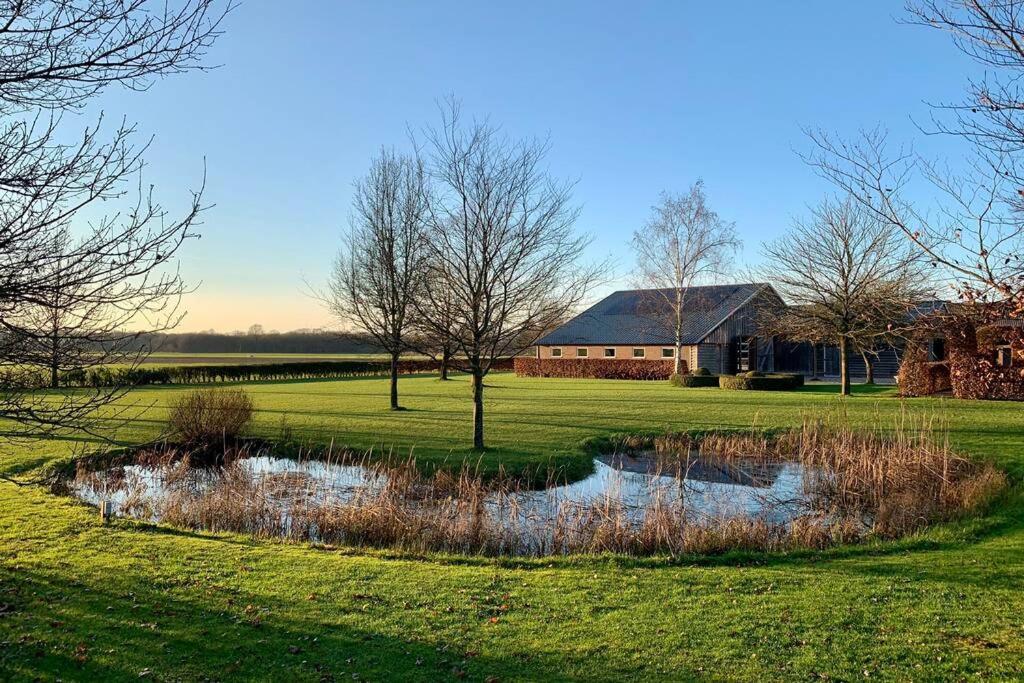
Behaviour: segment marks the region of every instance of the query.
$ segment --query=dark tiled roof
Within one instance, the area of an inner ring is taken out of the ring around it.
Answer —
[[[936,313],[945,313],[949,308],[948,302],[936,299],[937,300],[928,300],[919,302],[915,307],[908,312],[908,316],[911,321],[915,321],[923,317]]]
[[[538,341],[538,345],[668,345],[674,343],[671,325],[671,307],[663,296],[674,290],[628,290],[615,292]],[[767,285],[760,283],[692,287],[685,290],[684,306],[685,311],[682,343],[687,345],[700,343],[708,334],[755,294]]]

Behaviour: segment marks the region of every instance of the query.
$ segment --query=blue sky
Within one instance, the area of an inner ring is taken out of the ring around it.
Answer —
[[[927,155],[955,156],[959,150],[947,140],[921,135],[912,120],[927,121],[929,102],[960,99],[967,75],[976,69],[940,32],[898,23],[901,3],[883,0],[811,2],[514,2],[293,2],[247,0],[225,21],[226,32],[209,56],[220,69],[165,79],[143,94],[109,90],[99,103],[108,116],[126,116],[154,138],[145,179],[169,208],[180,207],[200,180],[204,159],[208,170],[207,199],[217,206],[207,213],[201,241],[190,243],[181,256],[182,273],[200,288],[185,301],[190,314],[181,329],[243,329],[255,322],[279,330],[327,325],[331,319],[304,292],[304,281],[323,282],[347,221],[352,183],[382,144],[406,145],[406,129],[438,121],[437,99],[454,93],[468,114],[485,116],[516,136],[551,136],[550,173],[578,180],[574,198],[583,208],[577,228],[594,236],[591,258],[615,257],[615,279],[625,281],[633,264],[627,243],[661,190],[680,191],[703,177],[712,204],[723,217],[734,220],[745,245],[741,262],[756,263],[760,242],[775,237],[829,189],[795,153],[810,149],[801,127],[819,127],[845,135],[880,124]]]

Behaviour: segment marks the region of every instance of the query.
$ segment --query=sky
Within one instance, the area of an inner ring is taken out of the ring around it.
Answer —
[[[181,331],[246,329],[253,324],[277,330],[334,326],[330,317],[307,291],[325,281],[348,220],[353,184],[382,145],[407,147],[408,131],[439,122],[438,100],[454,94],[468,116],[487,117],[513,137],[549,137],[548,172],[575,181],[574,200],[581,208],[577,229],[594,237],[585,259],[613,259],[607,290],[626,286],[633,264],[629,236],[644,223],[660,191],[681,192],[702,178],[713,209],[735,224],[744,244],[739,264],[756,265],[762,241],[782,236],[789,224],[831,190],[799,157],[811,149],[803,130],[817,127],[846,137],[881,124],[895,142],[911,144],[924,155],[954,160],[960,152],[950,140],[921,134],[933,103],[959,100],[974,66],[938,31],[902,23],[901,3],[890,0],[798,2],[522,2],[312,1],[245,0],[224,22],[224,33],[207,57],[218,69],[163,78],[144,93],[110,89],[95,104],[107,117],[137,122],[141,141],[153,135],[144,180],[171,211],[182,209],[207,170],[202,239],[190,242],[180,254],[180,272],[195,290],[186,297]]]

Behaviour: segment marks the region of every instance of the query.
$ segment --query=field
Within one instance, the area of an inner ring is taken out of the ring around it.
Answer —
[[[503,374],[489,377],[487,395],[489,451],[477,461],[486,470],[559,466],[578,476],[590,463],[578,446],[586,437],[635,430],[798,425],[806,416],[843,414],[853,424],[884,427],[909,416],[932,417],[960,450],[1001,464],[1012,476],[1015,488],[984,518],[944,525],[904,540],[809,553],[638,559],[611,556],[542,560],[500,560],[288,545],[228,535],[196,533],[126,521],[100,526],[95,511],[37,488],[0,483],[0,679],[87,680],[242,678],[265,680],[418,680],[809,679],[1024,678],[1024,410],[1019,404],[896,399],[889,388],[863,388],[842,402],[828,384],[780,394],[673,388],[666,383],[525,379]],[[469,383],[414,376],[400,381],[405,412],[387,412],[385,379],[355,379],[248,384],[260,412],[255,432],[273,439],[286,432],[306,440],[413,453],[422,464],[455,464],[469,456]],[[159,434],[167,403],[185,388],[165,387],[137,391],[122,437],[137,442]],[[11,448],[0,463],[6,473],[26,473],[89,445],[85,438]]]

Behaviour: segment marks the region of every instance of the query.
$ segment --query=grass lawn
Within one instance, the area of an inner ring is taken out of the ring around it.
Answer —
[[[665,383],[524,379],[495,374],[487,391],[487,429],[491,449],[480,461],[483,468],[560,465],[577,474],[589,464],[577,447],[588,436],[635,430],[798,425],[805,417],[842,411],[854,424],[886,426],[901,414],[929,416],[942,425],[959,449],[1002,464],[1015,480],[1014,489],[992,513],[981,519],[946,525],[904,540],[809,553],[639,560],[619,557],[505,560],[311,548],[120,521],[103,528],[91,509],[40,490],[0,482],[0,679],[152,679],[383,680],[689,679],[941,679],[1024,678],[1024,405],[931,399],[900,402],[888,388],[869,388],[842,402],[832,386],[814,386],[798,392],[772,393],[671,388]],[[468,382],[415,377],[400,381],[405,412],[386,411],[386,379],[272,382],[247,385],[260,409],[256,432],[274,438],[286,429],[305,439],[414,452],[421,462],[459,462],[470,453]],[[141,440],[158,434],[168,402],[182,387],[139,390],[124,439]],[[30,471],[83,445],[82,441],[67,440],[7,449],[0,464],[8,473]]]

